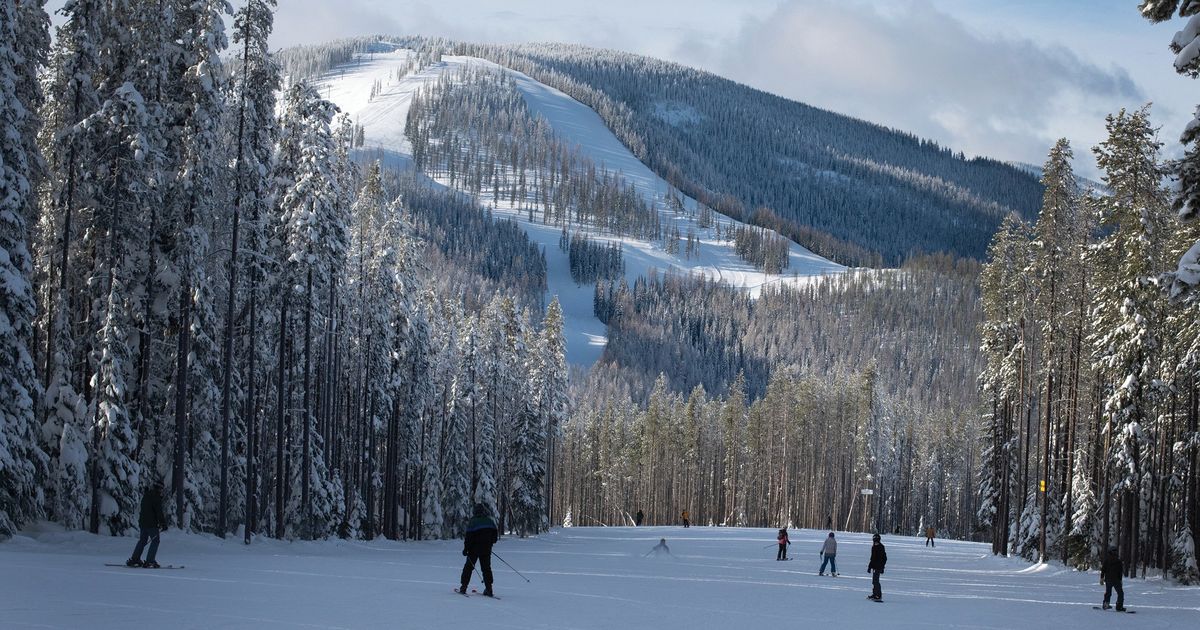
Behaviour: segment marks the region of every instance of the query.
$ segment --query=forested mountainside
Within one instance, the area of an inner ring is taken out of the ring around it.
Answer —
[[[1037,178],[1023,169],[987,158],[970,158],[913,135],[778,97],[696,69],[628,53],[563,44],[543,45],[487,46],[423,37],[371,37],[290,49],[280,54],[286,72],[297,77],[316,76],[357,52],[369,52],[383,41],[417,50],[423,60],[434,60],[442,53],[478,56],[526,74],[569,95],[595,110],[619,139],[644,163],[683,193],[728,216],[777,231],[822,256],[850,266],[897,266],[913,254],[942,252],[982,260],[989,240],[1005,216],[1012,211],[1029,220],[1035,215],[1042,191]]]
[[[915,252],[944,252],[982,260],[988,241],[1005,215],[1013,211],[1028,219],[1034,215],[1042,194],[1037,178],[1007,164],[986,158],[966,159],[962,154],[909,134],[765,93],[717,76],[680,65],[628,53],[570,45],[459,46],[453,51],[488,58],[561,90],[593,108],[642,161],[684,193],[732,217],[775,229],[819,254],[845,264],[863,266],[897,265]]]

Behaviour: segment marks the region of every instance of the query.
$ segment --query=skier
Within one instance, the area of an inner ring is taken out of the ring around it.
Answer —
[[[493,544],[498,540],[498,530],[495,523],[488,514],[487,508],[482,504],[475,504],[473,513],[473,517],[468,523],[464,539],[464,548],[462,554],[467,557],[460,579],[461,587],[456,591],[465,595],[473,572],[476,560],[480,563],[485,588],[483,595],[493,597],[493,576],[491,568],[491,552]]]
[[[669,556],[673,556],[672,555],[666,543],[666,538],[661,538],[659,543],[642,557],[653,555],[657,556],[661,553],[665,553]]]
[[[928,526],[925,531],[926,542],[926,546],[931,546],[936,548],[936,543],[935,545],[934,539],[936,531],[933,526]]]
[[[781,528],[778,533],[777,540],[778,544],[777,561],[787,560],[787,547],[790,543],[786,528]]]
[[[683,510],[681,515],[683,523],[683,527],[686,528],[690,527],[690,519],[689,521],[690,515],[687,509]]]
[[[872,573],[872,594],[867,598],[877,602],[882,602],[882,593],[880,581],[880,575],[883,573],[887,558],[885,547],[882,543],[880,535],[877,532],[873,537],[873,545],[871,551],[871,555],[868,567],[868,571]]]
[[[156,555],[160,540],[160,531],[168,530],[168,522],[165,515],[162,497],[162,481],[156,479],[145,488],[140,506],[139,523],[140,535],[132,556],[127,560],[126,565],[132,567],[158,568],[161,566],[156,561]],[[141,559],[141,555],[148,541],[150,545],[144,563]]]
[[[1101,583],[1106,587],[1102,607],[1105,611],[1111,608],[1110,604],[1111,594],[1115,590],[1117,594],[1116,611],[1125,612],[1123,586],[1123,564],[1119,556],[1118,550],[1114,547],[1107,554],[1101,568]]]
[[[635,526],[641,527],[644,518],[644,513],[640,508],[635,515]]]
[[[830,575],[836,578],[837,574],[836,565],[837,543],[834,533],[830,532],[822,547],[820,554],[823,558],[821,566],[819,570],[819,575],[824,575],[824,571],[827,564],[830,566]]]

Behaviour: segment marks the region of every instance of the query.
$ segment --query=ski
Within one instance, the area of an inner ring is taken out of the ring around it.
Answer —
[[[497,600],[502,599],[497,596],[493,595],[489,596],[481,593],[477,590],[472,588],[471,593],[477,595],[478,595],[492,599],[496,599]]]
[[[1135,614],[1136,611],[1125,609],[1127,610],[1119,611],[1114,608],[1110,610],[1112,610],[1115,612],[1130,614]],[[1093,606],[1092,608],[1096,610],[1106,610],[1101,606]]]
[[[129,566],[125,564],[115,564],[105,563],[105,566],[135,569],[149,569],[153,570],[154,568],[138,566]],[[184,569],[185,565],[162,565],[156,568],[159,569]]]

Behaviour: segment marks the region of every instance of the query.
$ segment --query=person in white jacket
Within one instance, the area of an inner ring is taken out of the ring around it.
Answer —
[[[823,558],[823,560],[819,571],[819,575],[823,575],[827,564],[830,568],[830,575],[836,577],[837,575],[836,565],[837,543],[834,533],[830,532],[822,547],[820,554]]]

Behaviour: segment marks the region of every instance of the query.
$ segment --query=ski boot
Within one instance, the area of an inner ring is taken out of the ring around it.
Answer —
[[[131,558],[126,561],[125,566],[133,568],[139,568],[143,566],[143,564],[141,560],[135,558]]]
[[[1105,602],[1101,605],[1103,610],[1108,610],[1112,608],[1112,607],[1109,603]]]
[[[490,585],[488,585],[485,589],[482,594],[487,597],[494,597],[494,594],[492,589]]]
[[[140,565],[144,568],[148,568],[155,569],[160,568],[160,566],[156,561],[152,560],[148,560],[144,562]]]

